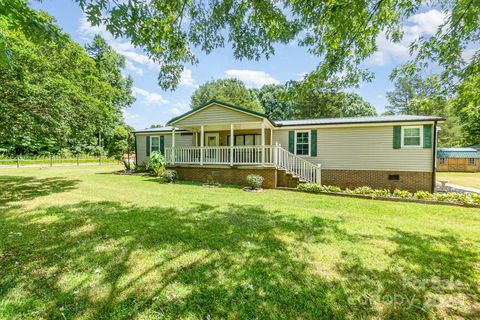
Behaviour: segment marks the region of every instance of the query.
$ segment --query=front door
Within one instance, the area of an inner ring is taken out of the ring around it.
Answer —
[[[215,146],[219,146],[219,133],[205,133],[205,146],[210,147]]]

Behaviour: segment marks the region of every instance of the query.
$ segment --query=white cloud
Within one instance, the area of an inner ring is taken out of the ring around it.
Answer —
[[[87,41],[91,40],[92,37],[97,34],[101,35],[114,50],[126,57],[126,68],[131,71],[137,74],[143,74],[143,67],[145,66],[154,71],[158,71],[160,67],[159,64],[154,61],[146,55],[138,53],[134,46],[128,41],[114,38],[111,33],[106,30],[105,26],[102,25],[98,26],[92,26],[90,22],[87,19],[84,14],[80,19],[79,33],[85,36]]]
[[[122,112],[123,116],[125,120],[130,120],[134,119],[139,118],[139,114],[133,113],[131,113],[125,109],[123,109]]]
[[[446,14],[433,8],[432,10],[425,12],[416,14],[409,18],[407,22],[404,26],[404,35],[402,40],[398,43],[393,43],[392,41],[388,40],[386,35],[383,31],[378,35],[377,40],[378,51],[373,54],[371,58],[367,60],[366,64],[372,66],[384,66],[393,62],[398,63],[405,62],[410,57],[409,48],[410,44],[421,36],[430,36],[435,34],[438,28],[445,20],[447,16]]]
[[[277,84],[280,82],[269,74],[265,72],[261,71],[250,70],[244,69],[230,69],[225,71],[225,75],[229,77],[237,78],[245,83],[247,87],[259,88],[267,84]]]
[[[176,103],[174,107],[170,109],[169,108],[169,113],[175,116],[177,116],[186,112],[189,110],[189,105],[186,103]]]
[[[188,69],[189,68],[184,68],[184,70],[182,71],[180,80],[179,85],[182,85],[192,87],[197,87],[195,80],[192,77],[192,70]]]
[[[140,98],[142,102],[148,105],[156,105],[167,104],[169,101],[163,98],[160,94],[151,92],[148,91],[138,87],[132,87],[132,92],[135,97]]]

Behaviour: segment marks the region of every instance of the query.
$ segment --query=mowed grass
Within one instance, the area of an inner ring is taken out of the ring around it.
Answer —
[[[459,207],[390,202],[307,194],[292,191],[268,190],[263,193],[247,193],[236,187],[208,188],[194,183],[160,184],[153,178],[110,174],[120,166],[5,169],[0,171],[0,319],[28,318],[95,319],[330,319],[390,318],[403,319],[434,318],[478,318],[480,314],[480,210]]]
[[[475,188],[480,189],[480,172],[474,172],[470,173],[462,172],[437,172],[437,180],[448,180],[452,184]]]

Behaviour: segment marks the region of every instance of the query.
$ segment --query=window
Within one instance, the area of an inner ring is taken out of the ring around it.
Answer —
[[[295,134],[295,154],[298,155],[309,156],[310,154],[310,131],[296,131]]]
[[[253,134],[247,134],[243,135],[234,135],[234,145],[238,146],[245,145],[261,145],[261,135]],[[227,135],[227,146],[231,145],[230,144],[230,135]]]
[[[402,146],[407,147],[420,147],[422,144],[422,127],[402,127]]]
[[[441,165],[445,164],[446,159],[442,157],[441,159],[440,157],[440,164],[443,164]]]
[[[469,164],[470,166],[474,166],[475,164],[475,158],[469,158]]]
[[[151,152],[155,151],[160,152],[160,137],[158,136],[151,136],[150,139],[150,152]]]

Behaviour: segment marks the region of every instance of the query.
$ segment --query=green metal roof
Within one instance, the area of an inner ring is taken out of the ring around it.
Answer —
[[[473,148],[442,148],[438,150],[438,157],[441,158],[480,158],[480,152]]]

